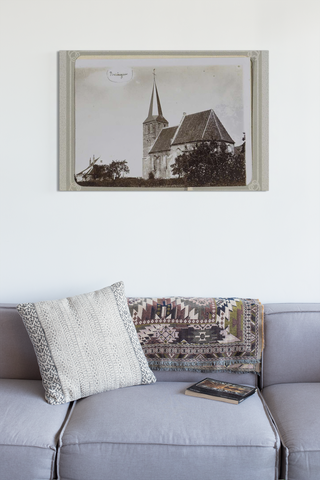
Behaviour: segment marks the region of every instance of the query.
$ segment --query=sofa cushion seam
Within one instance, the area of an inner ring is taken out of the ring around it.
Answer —
[[[274,447],[276,451],[275,460],[275,480],[277,477],[280,473],[281,464],[280,457],[281,439],[279,431],[277,425],[263,396],[260,390],[258,389],[257,388],[257,392],[261,402],[263,408],[271,429],[272,429],[274,435],[275,441]],[[278,445],[279,442],[279,447]]]
[[[287,447],[289,451],[290,456],[291,455],[293,454],[306,453],[313,453],[311,452],[317,453],[319,452],[320,454],[320,446],[319,449],[313,450],[292,450],[288,447]]]
[[[59,433],[57,444],[57,449],[55,461],[56,468],[57,478],[60,479],[60,455],[61,447],[63,444],[63,436],[68,424],[70,420],[77,401],[72,401],[74,402],[70,402],[66,415],[64,422]]]
[[[245,445],[236,445],[214,444],[216,445],[206,444],[201,445],[193,444],[179,444],[161,443],[139,442],[114,442],[100,441],[102,442],[96,441],[98,442],[88,442],[76,443],[64,444],[60,447],[61,451],[64,447],[76,446],[89,445],[104,444],[109,445],[136,445],[155,446],[190,447],[207,447],[214,448],[218,447],[229,448],[229,447],[234,448],[242,447],[265,448],[270,448],[274,449],[274,445],[255,445],[251,444]]]
[[[20,445],[14,444],[0,443],[0,447],[15,447],[32,448],[40,448],[46,450],[51,450],[55,451],[57,450],[56,447],[50,445],[46,446],[32,445],[25,444]]]
[[[54,475],[56,455],[56,452],[53,452],[52,456],[51,465],[51,469],[50,480],[54,480]]]

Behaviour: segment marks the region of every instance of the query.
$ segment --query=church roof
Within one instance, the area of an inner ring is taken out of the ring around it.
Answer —
[[[151,121],[155,120],[160,122],[164,122],[168,124],[167,120],[163,117],[162,109],[158,92],[155,80],[154,81],[152,91],[151,99],[149,109],[148,116],[144,122],[143,123],[151,122]]]
[[[213,109],[184,116],[179,126],[163,128],[160,133],[154,144],[149,152],[151,154],[158,153],[170,150],[171,145],[178,145],[196,142],[215,140],[234,144],[235,143],[228,133],[223,125],[215,113]]]
[[[172,141],[177,129],[178,129],[178,125],[174,127],[167,127],[162,129],[154,144],[152,148],[149,152],[150,153],[162,152],[170,150]]]
[[[177,133],[172,144],[175,145],[184,144],[194,142],[214,140],[221,141],[234,144],[234,142],[228,133],[215,113],[213,109],[196,113],[195,114],[185,115],[180,125]]]

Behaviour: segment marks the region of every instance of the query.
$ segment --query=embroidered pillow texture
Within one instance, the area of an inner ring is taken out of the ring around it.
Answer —
[[[261,366],[261,355],[263,347],[263,306],[258,300],[234,298],[191,298],[173,297],[169,298],[128,298],[129,309],[141,344],[151,370],[176,370],[199,371],[206,373],[212,372],[255,373],[259,374]]]
[[[123,281],[101,290],[60,300],[23,304],[18,305],[17,310],[21,316],[35,350],[45,391],[45,399],[50,404],[60,404],[105,391],[128,386],[154,383],[156,379],[149,367],[141,346],[129,311]]]

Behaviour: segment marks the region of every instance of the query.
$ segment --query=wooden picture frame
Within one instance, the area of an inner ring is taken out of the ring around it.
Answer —
[[[59,191],[139,190],[150,191],[182,190],[187,191],[267,191],[269,187],[268,166],[268,51],[262,51],[133,51],[60,51],[59,56]]]

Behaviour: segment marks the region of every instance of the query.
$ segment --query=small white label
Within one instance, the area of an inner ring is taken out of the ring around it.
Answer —
[[[107,76],[109,80],[115,83],[125,83],[131,80],[133,76],[133,72],[132,68],[127,67],[123,67],[119,69],[115,68],[110,68],[107,72]]]

